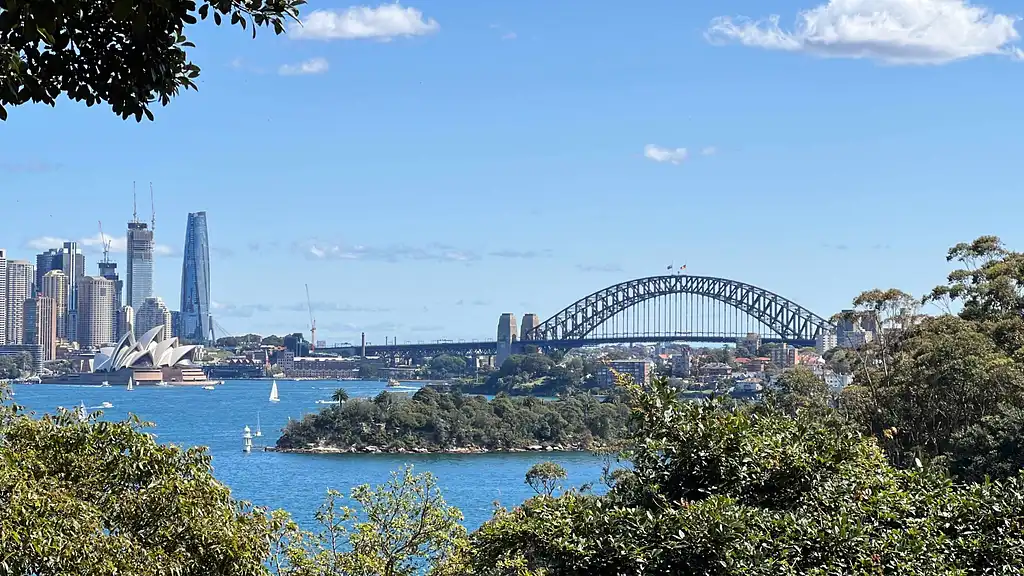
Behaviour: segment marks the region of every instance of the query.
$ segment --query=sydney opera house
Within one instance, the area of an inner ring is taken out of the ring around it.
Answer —
[[[182,345],[176,337],[163,339],[164,326],[160,325],[149,330],[139,339],[135,338],[134,331],[129,330],[115,346],[101,348],[93,360],[93,371],[74,374],[47,380],[46,383],[127,385],[130,379],[135,385],[160,384],[183,385],[208,385],[214,382],[208,381],[202,368],[195,363],[195,355],[199,347],[192,345]]]

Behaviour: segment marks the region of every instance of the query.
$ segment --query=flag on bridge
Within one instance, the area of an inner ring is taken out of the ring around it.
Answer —
[[[670,264],[667,268],[667,270],[672,270],[674,269],[674,265],[672,264]]]
[[[680,267],[680,270],[684,270],[686,269],[686,265],[684,265]]]

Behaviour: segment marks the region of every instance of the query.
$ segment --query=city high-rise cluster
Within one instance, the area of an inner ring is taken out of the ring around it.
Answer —
[[[110,242],[101,236],[104,254],[96,275],[86,274],[86,259],[76,242],[67,242],[36,255],[35,263],[10,258],[6,249],[0,249],[0,353],[30,352],[38,365],[57,358],[59,348],[87,350],[115,344],[128,330],[140,334],[163,325],[165,340],[175,336],[199,344],[211,342],[214,336],[211,312],[209,244],[206,212],[189,213],[186,225],[182,267],[180,311],[171,311],[162,299],[154,294],[155,211],[151,222],[142,222],[135,210],[127,226],[125,262],[126,279],[122,280],[109,254]]]

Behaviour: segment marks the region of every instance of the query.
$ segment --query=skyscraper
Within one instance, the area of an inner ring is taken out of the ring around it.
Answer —
[[[24,344],[24,302],[32,296],[32,289],[35,277],[34,266],[27,261],[11,260],[7,262],[6,284],[7,310],[7,344]]]
[[[62,250],[58,248],[52,248],[36,256],[36,285],[35,290],[38,292],[42,290],[43,276],[47,273],[53,270],[62,270]]]
[[[106,259],[98,263],[100,276],[112,281],[114,284],[114,316],[113,321],[117,326],[117,315],[123,305],[122,296],[124,283],[119,277],[117,270],[117,263]]]
[[[153,294],[153,260],[154,240],[153,231],[144,223],[136,220],[128,223],[126,256],[127,266],[127,276],[126,280],[127,292],[125,303],[131,306],[137,311],[141,308],[143,302]]]
[[[186,228],[181,288],[179,336],[197,343],[204,343],[209,340],[211,332],[209,247],[206,212],[189,213]]]
[[[57,312],[55,299],[43,296],[39,296],[26,300],[24,306],[25,330],[25,344],[42,346],[43,361],[49,361],[54,359],[56,354],[57,334]]]
[[[64,242],[61,251],[61,269],[67,277],[67,298],[66,302],[67,308],[65,320],[65,338],[69,341],[77,341],[78,313],[78,283],[85,276],[86,270],[85,257],[79,249],[76,242]]]
[[[6,328],[7,322],[7,292],[6,288],[7,268],[6,250],[0,247],[0,345],[7,344]]]
[[[150,297],[145,299],[143,303],[135,312],[135,332],[138,338],[151,329],[159,326],[163,326],[162,335],[161,340],[169,340],[172,336],[172,322],[171,313],[160,297]]]
[[[56,269],[45,273],[42,278],[42,283],[40,291],[43,296],[50,298],[54,300],[57,317],[57,334],[58,338],[67,339],[67,307],[68,285],[67,277],[62,270]]]
[[[80,280],[78,289],[79,297],[77,340],[83,348],[97,348],[114,342],[114,281],[98,276],[86,276]]]

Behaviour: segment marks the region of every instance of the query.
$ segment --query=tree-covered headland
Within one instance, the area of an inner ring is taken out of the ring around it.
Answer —
[[[1021,444],[1024,391],[1024,255],[1006,250],[995,237],[953,247],[948,258],[957,265],[947,282],[920,299],[896,290],[873,290],[858,297],[854,314],[871,315],[883,328],[878,339],[849,355],[856,385],[835,396],[807,370],[789,370],[762,403],[718,399],[690,402],[661,378],[644,387],[621,381],[628,418],[619,466],[607,473],[603,490],[574,489],[562,470],[548,462],[523,473],[538,495],[515,508],[496,510],[492,519],[471,533],[460,527],[460,512],[444,502],[434,478],[405,470],[379,487],[358,487],[347,497],[331,491],[317,516],[319,528],[307,533],[283,515],[238,502],[214,479],[205,452],[159,445],[136,423],[82,422],[66,415],[33,417],[4,402],[0,411],[0,564],[15,574],[116,573],[167,574],[407,575],[423,571],[438,575],[497,576],[659,574],[726,575],[1018,575],[1024,565],[1024,483]],[[938,313],[922,313],[933,302],[942,307]]]
[[[603,402],[588,394],[577,394],[555,401],[546,401],[530,396],[511,397],[502,394],[492,400],[453,392],[439,392],[429,388],[422,388],[411,396],[383,392],[373,399],[350,399],[288,423],[276,447],[283,450],[404,452],[409,451],[502,451],[547,448],[562,449],[593,449],[616,445],[625,438],[629,407],[614,397]]]

